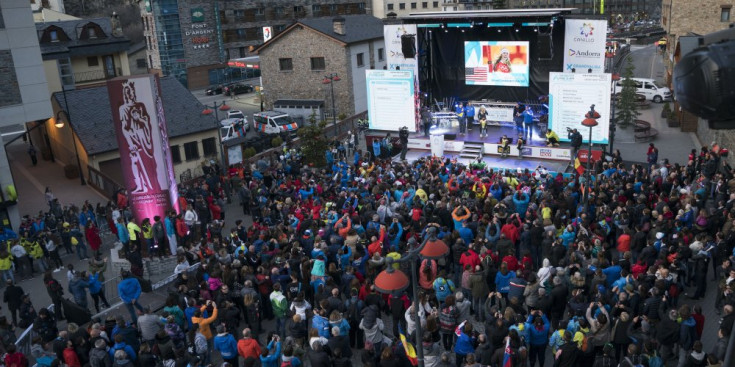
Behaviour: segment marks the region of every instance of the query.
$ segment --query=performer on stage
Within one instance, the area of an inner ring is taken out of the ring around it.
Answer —
[[[525,139],[527,137],[529,142],[532,142],[532,135],[534,115],[532,110],[530,106],[526,106],[526,107],[523,113],[523,130],[522,134]]]
[[[471,130],[473,126],[475,118],[475,107],[471,105],[473,104],[469,101],[465,104],[464,111],[466,122],[465,134],[468,130]]]
[[[432,123],[432,117],[431,112],[428,106],[424,106],[421,110],[420,117],[421,115],[421,123],[423,124],[423,128],[425,137],[429,137],[430,130]]]
[[[455,112],[457,115],[458,120],[459,124],[459,134],[461,135],[465,135],[466,131],[466,121],[465,116],[464,105],[461,103],[457,103],[455,108]]]
[[[521,158],[522,158],[522,148],[525,146],[526,142],[524,137],[523,134],[519,134],[517,141],[518,157]]]
[[[486,122],[487,116],[487,111],[484,105],[482,106],[481,106],[478,112],[478,118],[480,125],[480,137],[487,137],[487,120]]]
[[[510,139],[505,135],[503,135],[500,140],[501,150],[502,148],[501,155],[503,157],[507,157],[510,151]]]
[[[515,106],[513,111],[514,121],[519,132],[522,131],[523,127],[523,112],[525,111],[525,107],[519,102],[517,102],[516,106]]]

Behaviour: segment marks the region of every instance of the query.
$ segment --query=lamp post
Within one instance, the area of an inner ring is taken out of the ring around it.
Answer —
[[[205,105],[205,109],[202,111],[202,115],[210,115],[214,113],[215,118],[215,122],[217,130],[219,143],[220,153],[223,173],[228,174],[228,170],[226,166],[227,165],[225,157],[224,146],[222,139],[220,121],[218,117],[218,111],[227,112],[230,108],[224,101],[219,104],[215,101],[212,106]],[[224,181],[227,203],[231,203],[231,199],[229,183],[229,178],[225,177]]]
[[[66,119],[70,126],[73,142],[74,150],[76,158],[78,169],[80,176],[80,185],[86,185],[86,183],[82,169],[77,147],[75,134],[73,129],[71,126],[71,119],[70,112],[68,104],[68,99],[65,92],[65,87],[62,86],[62,93],[64,97],[65,110],[60,110],[56,115],[55,128],[63,128],[65,124],[63,120],[59,117],[62,113],[66,115]]]
[[[589,128],[588,149],[586,167],[586,184],[585,189],[583,193],[584,197],[585,212],[587,211],[589,202],[589,196],[591,181],[591,169],[590,165],[592,158],[592,128],[598,125],[597,119],[601,117],[599,113],[594,110],[595,105],[594,104],[590,106],[590,111],[585,114],[585,118],[581,124]]]
[[[429,228],[427,236],[418,248],[408,250],[407,253],[398,260],[394,260],[390,257],[386,258],[387,262],[387,269],[379,273],[374,282],[374,286],[379,292],[390,294],[399,292],[405,290],[410,285],[413,289],[413,307],[412,314],[416,323],[416,341],[415,346],[417,357],[418,367],[424,367],[423,348],[423,329],[418,312],[420,307],[418,295],[418,288],[416,263],[417,257],[425,259],[438,259],[444,257],[449,251],[448,246],[442,241],[436,238],[436,228]],[[400,270],[394,269],[392,265],[398,263],[403,263],[410,262],[411,268],[411,277],[410,284],[407,276]]]
[[[331,73],[323,78],[322,84],[329,84],[331,91],[332,113],[333,124],[335,129],[335,137],[339,135],[339,127],[337,126],[336,113],[335,99],[334,92],[334,83],[339,81],[342,79],[335,73]]]

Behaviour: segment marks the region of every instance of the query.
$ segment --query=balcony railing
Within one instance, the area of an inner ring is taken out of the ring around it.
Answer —
[[[105,73],[105,71],[100,69],[101,70],[95,70],[82,72],[74,73],[74,79],[76,83],[82,83],[103,80],[114,77],[114,75],[108,77]]]

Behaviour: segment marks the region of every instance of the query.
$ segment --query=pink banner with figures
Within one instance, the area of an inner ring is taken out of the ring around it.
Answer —
[[[155,215],[164,217],[166,212],[176,203],[177,190],[169,147],[167,130],[160,93],[159,81],[157,75],[140,75],[142,76],[116,78],[108,81],[107,85],[114,126],[120,153],[120,162],[125,186],[133,214],[138,224],[144,219],[149,217],[152,222]]]

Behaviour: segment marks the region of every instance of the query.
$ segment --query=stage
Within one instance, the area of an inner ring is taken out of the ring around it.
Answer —
[[[501,156],[501,151],[498,143],[504,134],[512,139],[510,156],[518,157],[516,142],[519,134],[515,127],[501,127],[495,126],[487,127],[487,136],[480,137],[480,125],[473,125],[466,135],[458,135],[458,128],[452,127],[445,129],[435,127],[431,129],[432,134],[444,135],[443,150],[446,156],[452,154],[458,156],[469,157],[461,152],[470,146],[474,147],[482,144],[482,155]],[[560,161],[566,163],[571,162],[571,148],[565,143],[558,147],[546,147],[545,138],[534,124],[532,138],[523,148],[522,157],[527,158]],[[431,139],[420,132],[410,134],[408,144],[409,150],[431,150]],[[372,137],[384,137],[386,133],[378,132],[365,134]]]

